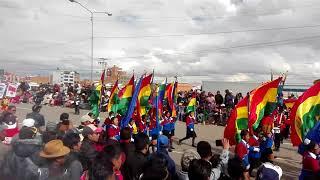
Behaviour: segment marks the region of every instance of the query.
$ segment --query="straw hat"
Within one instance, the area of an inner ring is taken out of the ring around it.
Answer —
[[[60,140],[53,140],[44,145],[44,149],[40,152],[40,156],[46,158],[55,158],[64,156],[70,153],[70,149],[68,147],[64,146],[62,141]]]

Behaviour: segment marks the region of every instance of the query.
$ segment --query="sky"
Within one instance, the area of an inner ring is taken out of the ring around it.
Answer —
[[[294,83],[309,83],[320,77],[320,62],[319,58],[320,50],[320,2],[316,0],[173,0],[77,0],[92,11],[99,12],[107,11],[112,13],[112,17],[99,13],[94,14],[93,48],[94,60],[94,77],[98,77],[102,66],[98,64],[99,58],[108,58],[108,66],[118,65],[130,74],[134,70],[136,74],[155,71],[156,76],[178,76],[184,81],[200,82],[204,80],[221,81],[251,81],[258,82],[270,79],[270,71],[279,74],[288,71],[288,81]],[[90,76],[91,54],[91,31],[90,14],[78,4],[65,0],[0,0],[0,67],[6,70],[20,74],[47,74],[57,68],[80,71],[82,79]]]

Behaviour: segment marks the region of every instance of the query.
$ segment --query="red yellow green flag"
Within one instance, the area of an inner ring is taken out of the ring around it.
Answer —
[[[140,90],[138,95],[137,108],[138,112],[140,116],[140,117],[146,114],[147,114],[147,112],[150,107],[149,102],[149,98],[151,94],[151,83],[152,75],[154,74],[150,74],[150,75],[145,77],[142,81]]]
[[[234,145],[241,140],[240,134],[241,130],[249,129],[248,128],[248,96],[245,97],[245,98],[240,101],[232,111],[230,116],[228,120],[228,123],[224,131],[224,138],[225,138],[229,139],[230,145]]]
[[[260,122],[263,117],[272,113],[276,107],[278,90],[279,84],[281,82],[282,78],[281,77],[277,79],[266,83],[262,85],[256,89],[252,91],[250,95],[249,108],[249,129],[251,130],[255,130],[259,127]]]
[[[112,112],[110,111],[117,113],[118,106],[119,102],[118,91],[119,91],[118,86],[118,80],[117,80],[111,90],[111,94],[109,100],[107,110],[108,112]]]
[[[194,94],[193,92],[192,97],[189,102],[187,108],[187,112],[195,112],[196,108],[196,102],[197,104],[196,97],[195,92]]]
[[[308,131],[315,126],[316,122],[320,120],[320,82],[318,82],[302,94],[295,103],[292,109],[290,117],[291,121],[291,141],[294,146],[296,146],[300,145]]]
[[[120,99],[118,107],[118,113],[122,115],[122,116],[126,114],[127,111],[131,100],[133,95],[134,89],[134,76],[132,76],[130,80],[127,85],[126,85],[120,90],[118,96],[119,94],[119,99]]]

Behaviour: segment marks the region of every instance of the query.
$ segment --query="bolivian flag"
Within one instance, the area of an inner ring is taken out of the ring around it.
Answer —
[[[111,90],[111,93],[108,104],[107,111],[109,112],[113,111],[111,112],[117,113],[119,101],[118,92],[119,91],[118,88],[118,80],[117,80]]]
[[[150,108],[149,102],[149,98],[151,94],[151,84],[152,74],[149,74],[151,75],[144,77],[142,81],[140,90],[138,95],[137,108],[138,112],[140,116],[140,117],[146,114],[147,114],[147,109]]]
[[[120,99],[118,107],[118,113],[122,115],[122,116],[126,114],[127,111],[131,100],[133,95],[134,89],[134,76],[132,76],[132,77],[128,83],[128,84],[123,87],[119,92],[119,99]]]
[[[300,96],[294,105],[292,109],[290,117],[291,121],[291,141],[294,146],[296,146],[300,145],[308,131],[315,126],[316,122],[319,121],[320,111],[320,82],[317,83],[311,87]]]
[[[193,92],[192,97],[188,104],[187,108],[187,112],[195,112],[196,108],[196,102],[197,104],[196,97],[195,92],[194,94]]]
[[[240,134],[241,130],[249,129],[248,128],[248,96],[245,97],[245,98],[240,101],[232,111],[230,116],[228,120],[228,123],[224,131],[224,138],[225,138],[229,139],[230,145],[234,145],[241,140]]]
[[[249,107],[250,112],[249,113],[249,129],[252,130],[256,130],[258,127],[262,118],[272,113],[276,107],[278,90],[279,84],[281,82],[282,78],[281,77],[277,79],[264,84],[259,87],[251,92],[250,96]]]

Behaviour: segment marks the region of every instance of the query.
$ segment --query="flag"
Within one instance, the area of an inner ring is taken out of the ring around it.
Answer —
[[[241,139],[240,134],[241,130],[249,129],[248,128],[248,96],[245,97],[245,98],[240,101],[232,111],[230,116],[227,122],[229,122],[228,123],[224,131],[224,138],[225,138],[229,139],[230,145],[234,145],[239,142],[240,142]]]
[[[129,106],[125,117],[124,118],[121,122],[121,128],[123,128],[127,126],[131,118],[134,111],[134,109],[137,103],[137,98],[139,94],[143,78],[141,77],[138,83],[136,84],[132,98]]]
[[[105,68],[102,73],[100,78],[101,84],[104,84],[105,74]]]
[[[126,85],[120,90],[118,95],[120,100],[119,102],[118,109],[119,114],[123,115],[121,116],[125,115],[128,109],[130,102],[131,101],[134,89],[134,76],[132,76],[130,80],[127,85]]]
[[[162,116],[163,108],[163,104],[165,93],[167,81],[167,77],[158,88],[157,90],[157,94],[156,98],[158,98],[158,100],[156,100],[157,105],[156,109],[158,109],[158,112],[159,116]]]
[[[194,94],[193,92],[192,97],[188,104],[187,108],[187,112],[195,112],[196,108],[196,102],[197,104],[196,97],[195,92]]]
[[[320,113],[320,82],[319,82],[311,87],[300,96],[295,103],[293,107],[290,115],[291,123],[291,141],[294,146],[300,145],[308,131],[313,128],[319,119]]]
[[[107,111],[109,112],[113,111],[111,112],[117,113],[119,101],[118,92],[119,91],[118,88],[118,80],[117,80],[111,90],[111,92],[108,104]]]
[[[249,113],[249,129],[252,130],[256,130],[258,127],[262,118],[272,113],[276,107],[278,90],[279,83],[280,83],[282,79],[281,77],[277,79],[264,84],[259,87],[251,92],[250,96],[249,107],[250,112]]]
[[[166,92],[165,95],[167,102],[168,106],[168,110],[169,110],[172,116],[172,117],[176,117],[176,111],[175,107],[177,95],[177,82],[173,82],[173,83],[168,84],[166,88]]]
[[[297,100],[298,99],[285,99],[284,102],[284,106],[285,104],[286,108],[291,108],[291,110],[294,104]]]
[[[139,90],[138,98],[137,102],[137,106],[138,114],[140,118],[144,115],[147,114],[147,110],[151,107],[149,107],[149,100],[151,93],[151,82],[152,74],[149,75],[144,78],[143,78],[140,89]]]

